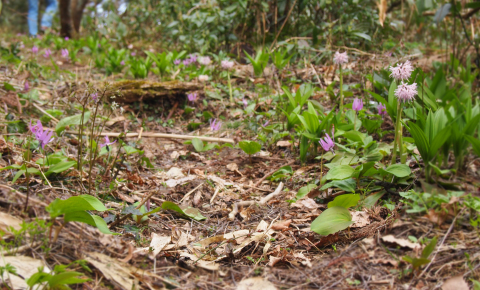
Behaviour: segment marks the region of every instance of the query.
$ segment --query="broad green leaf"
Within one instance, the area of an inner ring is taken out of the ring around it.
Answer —
[[[423,250],[421,256],[421,258],[428,259],[428,258],[431,254],[435,248],[437,243],[437,237],[435,236],[431,241]]]
[[[75,166],[76,165],[76,161],[62,161],[50,167],[47,172],[45,172],[46,177],[52,173],[57,173],[57,174],[67,170]]]
[[[297,193],[295,198],[298,199],[300,199],[307,195],[307,194],[315,188],[318,186],[314,184],[307,184],[309,185],[300,188]]]
[[[136,154],[134,153],[139,153],[142,151],[140,150],[128,145],[124,145],[123,147],[127,155]]]
[[[166,209],[175,211],[180,214],[187,217],[197,220],[197,221],[206,220],[207,218],[202,215],[198,209],[188,206],[183,206],[185,205],[179,206],[175,203],[168,201],[166,201],[162,203],[162,209]]]
[[[79,272],[69,271],[53,275],[48,281],[48,283],[51,288],[52,289],[56,289],[57,286],[65,285],[76,284],[82,283],[90,280],[91,279],[86,279],[76,278],[79,276],[83,276],[84,274]]]
[[[424,133],[420,127],[414,123],[410,122],[408,123],[409,127],[407,128],[415,141],[415,143],[420,154],[424,160],[426,162],[430,161],[429,158],[429,149],[430,144],[428,142]]]
[[[358,142],[363,143],[364,138],[365,140],[365,135],[357,131],[348,131],[343,134],[346,138],[355,142]]]
[[[31,277],[26,280],[27,285],[28,285],[31,287],[35,286],[34,285],[43,283],[48,281],[51,279],[52,275],[48,273],[44,272],[38,272],[34,274]],[[40,288],[39,286],[38,290]]]
[[[338,165],[329,170],[326,176],[327,180],[342,180],[351,177],[355,170],[351,167],[348,165]]]
[[[337,207],[343,207],[349,209],[347,208],[353,207],[357,205],[359,200],[360,200],[360,195],[358,194],[344,194],[339,196],[338,196],[332,201],[328,203],[328,208]]]
[[[349,210],[343,207],[331,207],[324,211],[312,222],[311,226],[311,230],[319,234],[319,235],[326,236],[337,232],[343,230],[347,228],[354,223],[351,216]]]
[[[261,145],[258,143],[254,141],[240,141],[239,144],[239,146],[246,154],[251,155],[252,155],[260,151],[261,149]]]
[[[57,124],[55,130],[58,136],[67,126],[77,125],[79,125],[83,122],[81,122],[82,118],[82,114],[79,114],[72,116],[61,119]],[[90,111],[87,111],[84,113],[83,124],[87,123],[90,117]]]
[[[397,177],[402,178],[410,175],[411,174],[411,170],[410,167],[405,164],[393,164],[386,168],[385,171]]]
[[[429,160],[424,160],[424,162],[427,162],[433,160],[436,155],[440,150],[440,149],[448,139],[450,137],[451,133],[451,128],[449,127],[445,127],[439,132],[437,134],[433,139],[434,140],[430,143],[429,154]]]
[[[191,142],[192,142],[192,144],[197,152],[203,152],[204,146],[203,141],[201,141],[201,140],[197,138],[193,138]]]
[[[46,207],[46,211],[50,213],[51,217],[55,217],[59,216],[63,214],[70,213],[77,211],[93,210],[100,211],[107,211],[106,207],[96,198],[90,195],[81,195],[79,196],[75,196],[71,197],[66,200],[61,200],[57,198]]]
[[[327,183],[326,184],[322,186],[320,190],[324,190],[328,188],[335,187],[336,187],[349,192],[355,192],[356,186],[356,182],[354,179],[350,178],[349,179],[341,180],[337,180]]]
[[[385,193],[384,191],[381,191],[370,195],[364,199],[363,204],[363,205],[365,208],[369,208],[373,207],[376,203]]]
[[[8,91],[16,91],[13,85],[9,84],[11,83],[4,82],[3,88]]]
[[[480,156],[480,140],[473,137],[474,136],[465,135],[465,137],[472,145],[473,149],[477,156]]]
[[[97,228],[98,228],[98,230],[105,234],[117,234],[110,231],[106,223],[101,217],[94,215],[92,215],[85,211],[72,211],[74,212],[69,212],[65,214],[64,219],[65,222],[70,222],[75,221],[85,223]]]
[[[354,32],[353,34],[357,36],[365,39],[366,40],[371,41],[371,37],[367,34],[362,32]]]

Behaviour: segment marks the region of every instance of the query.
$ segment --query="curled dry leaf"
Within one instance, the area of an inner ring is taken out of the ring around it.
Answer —
[[[292,143],[289,141],[282,140],[278,141],[276,145],[278,146],[276,147],[291,147]]]
[[[445,282],[442,286],[442,290],[468,290],[469,288],[468,284],[467,284],[463,278],[463,275],[459,275],[451,278],[446,281]]]
[[[167,173],[166,173],[168,177],[173,178],[181,178],[185,176],[183,173],[181,168],[175,167],[171,167]]]
[[[382,241],[387,242],[385,243],[390,243],[399,245],[401,247],[405,248],[409,248],[413,250],[419,250],[421,247],[421,245],[417,243],[414,243],[406,239],[398,238],[397,238],[392,235],[389,235],[382,237]]]
[[[33,275],[38,272],[38,267],[44,267],[44,272],[49,273],[51,272],[49,268],[45,264],[42,260],[34,259],[30,257],[24,256],[5,256],[0,259],[0,266],[3,267],[7,264],[9,264],[16,268],[17,272],[17,275],[9,274],[4,274],[5,278],[10,278],[8,285],[13,286],[13,289],[30,289],[25,280]]]
[[[289,220],[281,221],[276,223],[272,225],[271,229],[279,231],[288,229],[292,221],[291,219]]]
[[[250,278],[243,280],[239,283],[238,284],[236,290],[274,290],[278,289],[275,286],[275,285],[261,277],[253,277],[255,278]]]
[[[350,227],[355,228],[360,228],[370,224],[369,217],[369,215],[364,211],[354,211],[356,212],[351,212],[352,220],[355,223]]]
[[[10,228],[12,228],[16,230],[20,230],[21,228],[22,220],[15,217],[7,213],[1,212],[0,213],[0,230],[7,233],[10,233]]]
[[[226,167],[228,170],[233,171],[234,171],[234,172],[238,170],[238,165],[235,163],[229,163],[231,164],[227,164]]]
[[[136,282],[131,278],[131,272],[129,268],[122,263],[115,259],[100,253],[90,252],[85,254],[88,256],[85,259],[102,273],[106,279],[110,281],[117,287],[124,289],[134,289],[133,287],[137,288]]]

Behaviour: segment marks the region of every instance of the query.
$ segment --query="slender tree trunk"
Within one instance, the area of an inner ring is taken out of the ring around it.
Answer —
[[[73,15],[73,21],[74,27],[77,33],[81,32],[80,31],[81,19],[82,19],[84,10],[89,1],[87,0],[79,0],[80,4],[76,6],[77,10],[76,11]]]
[[[83,12],[87,4],[88,4],[88,0],[60,0],[59,11],[60,9],[61,35],[64,37],[74,38],[79,34],[80,30],[81,20],[83,16]]]
[[[73,29],[71,18],[71,14],[70,10],[71,2],[70,0],[60,0],[59,3],[60,20],[61,24],[61,28],[60,33],[62,37],[69,37],[71,38],[74,32]]]

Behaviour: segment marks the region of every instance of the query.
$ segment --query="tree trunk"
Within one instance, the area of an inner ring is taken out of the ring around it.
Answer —
[[[60,0],[59,6],[60,14],[61,30],[60,32],[62,37],[75,38],[79,34],[80,30],[81,21],[83,14],[84,9],[89,1],[87,0]]]
[[[88,0],[79,0],[80,4],[75,7],[76,8],[76,12],[73,15],[73,24],[76,31],[78,33],[80,32],[81,18],[82,20],[84,10],[88,2]]]
[[[71,2],[70,0],[60,0],[59,3],[60,20],[61,24],[61,28],[60,33],[62,37],[72,37],[73,31],[70,8]]]

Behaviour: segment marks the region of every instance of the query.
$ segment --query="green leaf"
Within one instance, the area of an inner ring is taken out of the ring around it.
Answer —
[[[192,144],[197,152],[203,152],[204,146],[203,141],[201,141],[201,140],[197,138],[194,138],[191,140]]]
[[[14,121],[6,122],[7,126],[7,132],[10,133],[23,133],[27,132],[28,128],[28,125],[22,120],[16,120],[18,121]]]
[[[16,91],[14,87],[10,83],[4,82],[3,88],[8,91]]]
[[[337,180],[327,183],[326,184],[322,186],[320,190],[324,190],[328,188],[335,187],[336,187],[349,192],[355,192],[356,186],[356,182],[354,179],[350,178],[349,179],[341,180]]]
[[[428,258],[431,254],[435,248],[437,243],[437,237],[435,236],[430,242],[423,250],[421,256],[421,258],[428,259]]]
[[[252,155],[260,151],[261,149],[261,145],[258,143],[254,141],[240,141],[239,144],[239,146],[246,154],[251,155]]]
[[[349,209],[347,208],[353,207],[357,205],[359,200],[360,200],[360,195],[358,194],[344,194],[339,196],[338,196],[332,201],[328,203],[328,208],[337,207],[343,207]]]
[[[350,212],[346,208],[342,207],[331,207],[324,211],[312,222],[311,226],[311,230],[319,234],[319,235],[326,236],[337,232],[343,230],[347,228],[354,223],[351,216]]]
[[[465,137],[472,145],[473,149],[477,156],[480,156],[480,140],[475,138],[474,137],[469,135],[465,135]]]
[[[307,194],[315,188],[318,186],[314,184],[307,184],[309,185],[300,188],[297,193],[295,198],[298,199],[300,199],[307,195]]]
[[[66,200],[61,200],[57,198],[46,207],[46,211],[49,212],[52,218],[59,216],[63,214],[70,213],[77,211],[93,210],[100,211],[107,211],[106,207],[96,198],[90,195],[82,195],[76,196],[71,197]]]
[[[373,207],[378,200],[386,193],[381,191],[370,195],[364,199],[363,204],[363,205],[365,208],[369,208]]]
[[[393,164],[386,168],[385,171],[397,177],[402,178],[410,175],[411,174],[411,170],[410,167],[405,164]]]
[[[123,147],[127,155],[136,154],[134,153],[139,153],[142,151],[140,150],[128,145],[124,145]]]
[[[81,279],[76,277],[80,276],[84,275],[83,274],[79,272],[69,271],[70,272],[65,272],[58,274],[56,274],[49,279],[48,283],[51,288],[52,289],[56,289],[55,286],[65,285],[82,283],[90,280],[88,279]]]
[[[61,119],[56,126],[55,130],[58,136],[67,126],[77,125],[81,125],[82,114],[79,114],[72,116]],[[83,124],[87,123],[89,119],[91,114],[89,110],[84,113]]]
[[[415,143],[420,154],[424,160],[426,162],[430,161],[429,158],[429,144],[424,133],[420,127],[414,123],[410,122],[409,123],[407,128],[415,141]]]
[[[355,170],[351,167],[347,165],[338,165],[329,170],[326,176],[327,180],[342,180],[351,177]]]
[[[50,167],[47,172],[45,172],[46,177],[52,173],[57,173],[57,174],[67,170],[73,167],[77,164],[76,161],[62,161]]]
[[[110,231],[106,223],[101,217],[94,215],[92,215],[85,211],[75,211],[73,212],[69,212],[65,214],[64,219],[65,222],[70,222],[75,221],[85,223],[90,225],[99,229],[99,231],[105,234],[117,234]]]
[[[363,38],[369,41],[371,41],[371,37],[367,34],[360,32],[354,32],[353,35],[355,35],[359,37]]]
[[[29,278],[26,281],[27,285],[28,285],[31,287],[37,284],[40,284],[48,281],[51,279],[52,275],[48,273],[43,272],[43,270],[42,268],[42,272],[38,272],[34,274]]]
[[[178,206],[178,205],[174,203],[169,201],[166,201],[162,203],[162,209],[167,209],[172,210],[184,216],[197,220],[197,221],[206,220],[207,218],[202,215],[198,209],[188,206],[184,205]]]

